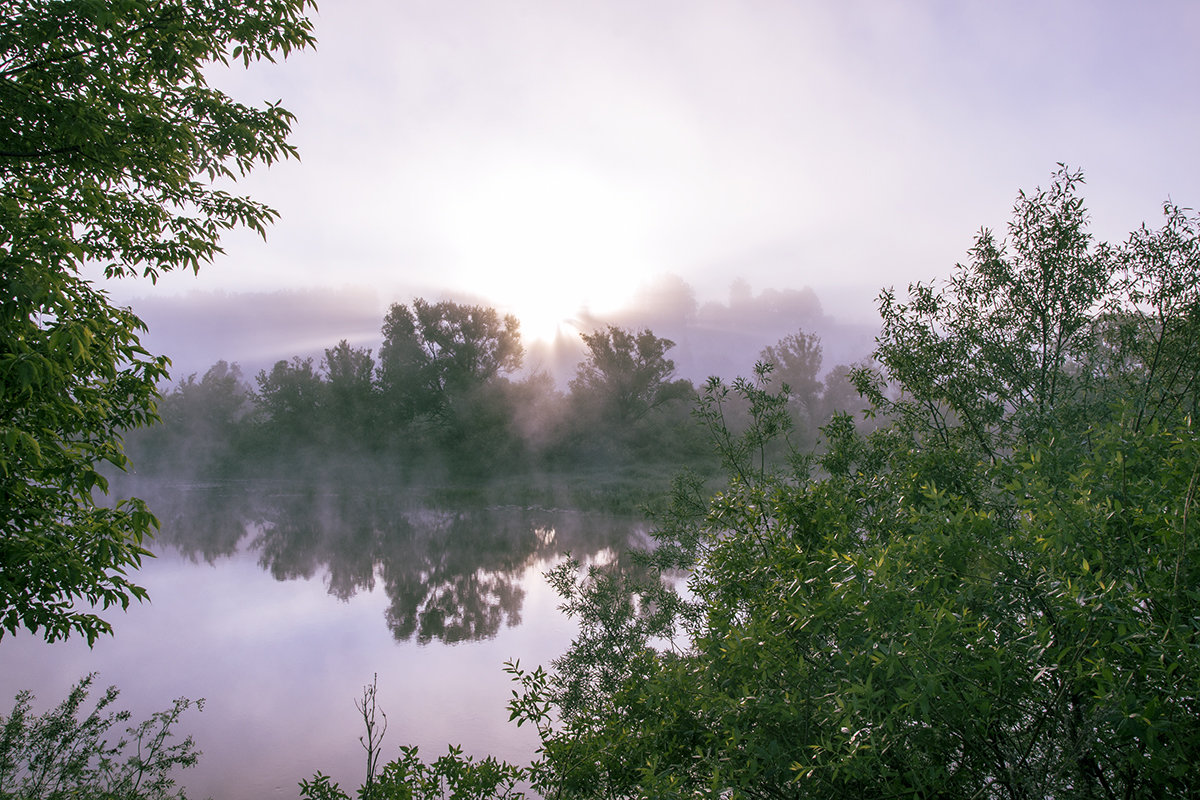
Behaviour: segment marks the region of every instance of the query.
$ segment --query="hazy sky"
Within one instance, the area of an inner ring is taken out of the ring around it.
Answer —
[[[1195,143],[1200,124],[1200,3],[1090,0],[947,1],[621,0],[324,0],[315,18],[319,47],[276,66],[214,73],[214,81],[245,101],[279,100],[299,116],[293,136],[303,159],[259,171],[239,186],[282,212],[265,243],[246,233],[226,238],[227,255],[200,272],[113,288],[121,301],[144,293],[231,292],[314,288],[376,298],[380,310],[393,300],[466,292],[519,316],[528,332],[541,335],[585,305],[600,313],[624,301],[655,274],[674,273],[696,288],[699,300],[724,299],[734,278],[743,276],[754,289],[814,287],[829,311],[868,320],[879,288],[944,276],[964,255],[980,226],[1003,228],[1018,190],[1045,185],[1059,160],[1084,170],[1095,233],[1118,240],[1143,221],[1157,222],[1162,200],[1200,204],[1200,164]]]

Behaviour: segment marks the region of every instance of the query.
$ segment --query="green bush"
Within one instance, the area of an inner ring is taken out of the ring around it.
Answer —
[[[187,797],[171,775],[174,768],[194,767],[200,754],[190,736],[174,743],[171,729],[188,708],[202,709],[203,700],[176,699],[171,707],[136,725],[125,725],[131,718],[130,712],[113,710],[119,691],[110,686],[85,716],[80,716],[95,678],[94,672],[79,681],[60,705],[39,717],[31,714],[33,696],[26,690],[19,693],[9,717],[0,717],[0,800],[80,800],[122,798],[126,800],[157,800]]]

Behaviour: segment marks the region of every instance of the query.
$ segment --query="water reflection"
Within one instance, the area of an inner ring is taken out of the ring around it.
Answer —
[[[519,579],[529,566],[567,552],[587,560],[618,558],[645,531],[636,520],[576,511],[509,507],[440,510],[405,492],[322,484],[241,483],[209,485],[140,486],[134,491],[147,500],[161,521],[161,532],[154,546],[169,545],[191,559],[214,563],[243,549],[257,553],[259,565],[277,580],[309,579],[323,572],[328,592],[342,601],[381,585],[390,601],[384,618],[395,640],[450,643],[494,637],[502,626],[518,626],[525,594]]]

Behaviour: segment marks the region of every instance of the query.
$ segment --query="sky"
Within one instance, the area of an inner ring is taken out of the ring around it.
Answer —
[[[1003,232],[1018,192],[1047,185],[1059,161],[1085,171],[1084,193],[1097,237],[1117,242],[1144,221],[1156,225],[1164,199],[1193,207],[1200,202],[1200,163],[1194,144],[1200,121],[1200,2],[1180,1],[1035,0],[927,2],[892,0],[511,0],[326,0],[314,17],[318,47],[278,64],[212,71],[213,82],[244,102],[281,101],[298,116],[293,136],[302,158],[259,170],[237,186],[281,212],[265,241],[243,231],[225,237],[226,254],[199,272],[109,285],[114,298],[142,311],[163,346],[219,330],[248,342],[272,314],[315,337],[363,339],[375,334],[388,304],[418,297],[480,301],[517,315],[529,340],[572,330],[584,311],[600,318],[634,301],[663,276],[683,280],[699,302],[726,302],[737,278],[756,291],[812,288],[828,314],[869,324],[879,289],[947,277],[982,226]],[[247,312],[237,298],[285,291]]]

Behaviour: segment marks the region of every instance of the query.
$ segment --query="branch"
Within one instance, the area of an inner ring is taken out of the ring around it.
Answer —
[[[152,21],[132,29],[123,36],[118,36],[94,42],[77,50],[66,52],[56,56],[48,56],[30,61],[22,65],[5,70],[0,70],[0,75],[7,77],[16,76],[26,72],[59,63],[67,62],[77,58],[83,58],[96,53],[106,46],[121,43],[122,39],[131,42],[144,33],[162,26],[168,20],[165,14]]]

